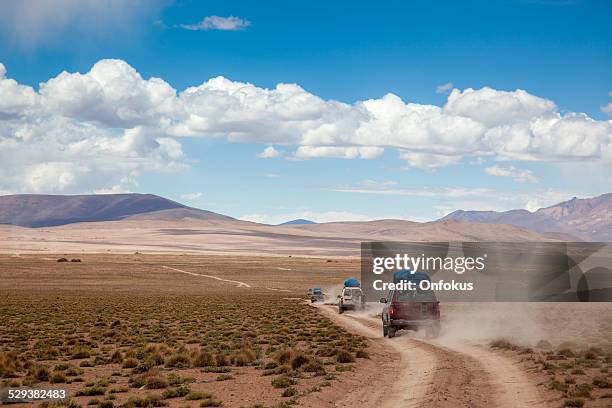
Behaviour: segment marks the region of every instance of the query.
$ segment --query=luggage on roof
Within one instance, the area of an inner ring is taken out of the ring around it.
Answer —
[[[393,283],[397,283],[401,281],[414,281],[416,282],[424,280],[430,281],[430,278],[426,272],[420,272],[412,273],[412,270],[408,269],[404,269],[394,273],[393,278]]]
[[[344,281],[344,287],[360,287],[360,281],[354,278],[349,278]]]

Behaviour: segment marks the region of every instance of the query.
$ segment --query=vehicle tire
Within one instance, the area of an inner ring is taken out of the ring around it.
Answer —
[[[339,306],[338,311],[339,314],[343,314],[344,310],[345,309],[341,306]]]
[[[395,337],[396,333],[396,328],[393,326],[389,326],[387,330],[387,334],[389,338],[391,338]]]
[[[388,328],[387,326],[383,324],[383,337],[387,337],[388,335]]]

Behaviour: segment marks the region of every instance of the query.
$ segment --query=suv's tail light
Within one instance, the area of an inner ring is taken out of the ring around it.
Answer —
[[[390,317],[394,317],[393,316],[395,312],[395,309],[396,307],[394,302],[391,302],[388,309],[388,313]]]

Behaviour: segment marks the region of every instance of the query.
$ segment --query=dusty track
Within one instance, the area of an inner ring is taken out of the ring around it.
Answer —
[[[250,285],[240,281],[226,279],[211,275],[200,274],[179,269],[167,266],[162,265],[162,268],[194,276],[198,276],[216,280],[219,281],[234,284],[238,287],[243,287],[250,288]]]
[[[383,338],[381,325],[378,319],[363,314],[355,315],[348,313],[339,316],[332,306],[318,306],[324,315],[351,331],[367,337],[398,355],[398,360],[394,372],[379,373],[380,380],[371,381],[355,392],[348,395],[336,403],[337,407],[352,406],[377,407],[439,407],[443,408],[458,407],[498,407],[502,408],[523,407],[536,408],[549,406],[536,387],[522,370],[506,357],[479,347],[458,343],[421,340],[405,334],[393,339]]]

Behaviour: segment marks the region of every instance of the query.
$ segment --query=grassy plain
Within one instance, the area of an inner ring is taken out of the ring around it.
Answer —
[[[350,376],[368,361],[367,340],[334,325],[303,302],[306,289],[314,284],[332,285],[355,273],[359,261],[342,259],[270,257],[151,255],[86,255],[64,254],[9,256],[0,257],[0,376],[4,385],[68,388],[74,404],[103,407],[118,406],[287,406],[332,387],[344,376]],[[59,256],[82,261],[57,263]]]

